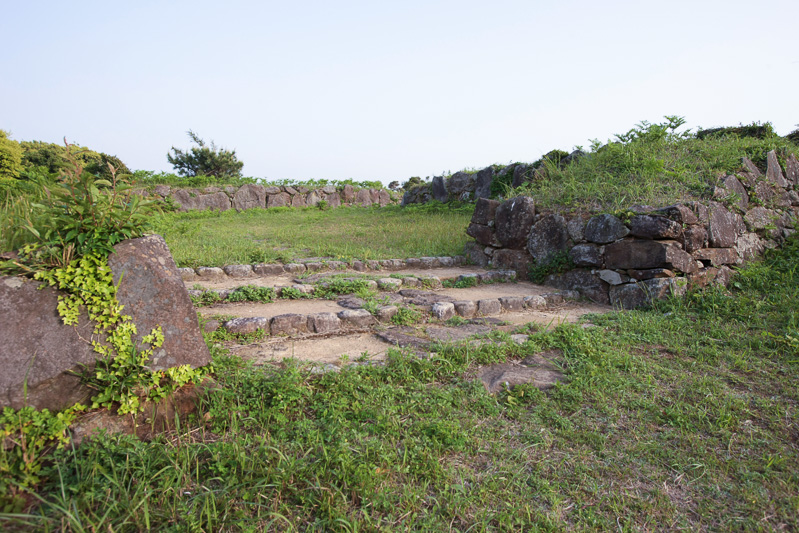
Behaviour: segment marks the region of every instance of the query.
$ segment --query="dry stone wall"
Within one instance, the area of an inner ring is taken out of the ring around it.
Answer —
[[[767,248],[777,247],[794,231],[799,208],[799,161],[791,154],[782,169],[775,152],[769,152],[765,174],[747,158],[743,160],[743,172],[723,177],[714,191],[714,199],[706,202],[688,202],[665,207],[633,206],[621,213],[587,213],[537,209],[533,197],[516,197],[503,202],[479,198],[467,233],[477,241],[467,247],[467,255],[476,265],[515,270],[523,279],[533,266],[538,269],[568,265],[568,271],[548,275],[545,283],[561,289],[574,289],[595,302],[628,308],[638,307],[655,298],[684,293],[688,287],[727,283],[733,273],[731,268],[758,256]]]
[[[175,188],[165,185],[156,186],[154,191],[157,196],[168,198],[180,206],[180,211],[197,210],[214,210],[225,211],[231,209],[241,211],[256,208],[289,207],[314,207],[324,200],[331,209],[342,205],[363,207],[378,206],[382,207],[397,202],[390,192],[384,189],[357,189],[349,184],[339,188],[331,185],[313,190],[303,186],[266,186],[255,184],[247,184],[240,187],[229,186],[221,187],[212,186],[201,189],[193,189]]]

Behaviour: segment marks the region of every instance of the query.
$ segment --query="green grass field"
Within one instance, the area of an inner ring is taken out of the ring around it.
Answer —
[[[45,468],[34,507],[23,514],[2,516],[25,529],[41,531],[411,531],[693,530],[730,531],[790,530],[799,527],[799,428],[797,421],[799,362],[799,337],[796,310],[799,306],[799,241],[740,273],[730,291],[715,288],[658,304],[657,308],[592,317],[595,327],[565,326],[532,335],[526,345],[442,346],[436,357],[425,360],[395,352],[386,367],[360,367],[324,375],[311,375],[300,363],[282,368],[255,368],[215,350],[216,377],[221,387],[206,395],[198,419],[178,431],[145,443],[131,437],[105,437],[79,448],[57,451]],[[545,349],[561,349],[567,382],[546,393],[522,386],[493,397],[471,378],[477,365],[521,357]]]
[[[454,209],[440,206],[430,205],[405,208],[390,206],[379,208],[342,207],[323,211],[315,208],[277,208],[245,211],[168,213],[156,219],[155,231],[163,235],[178,265],[182,267],[213,266],[278,262],[289,262],[297,258],[328,257],[338,260],[403,259],[408,257],[461,255],[465,244],[469,239],[465,233],[474,205]]]

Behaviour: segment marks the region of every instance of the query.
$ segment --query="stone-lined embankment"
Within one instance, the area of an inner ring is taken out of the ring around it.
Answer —
[[[477,241],[466,252],[473,263],[514,270],[523,278],[532,270],[540,274],[552,271],[544,283],[559,288],[576,290],[594,302],[629,308],[637,307],[654,298],[683,293],[689,286],[726,285],[733,273],[731,267],[760,256],[765,249],[777,247],[794,231],[799,208],[799,161],[791,154],[782,169],[776,153],[768,153],[766,171],[762,171],[748,159],[744,159],[741,172],[721,178],[710,201],[695,201],[661,207],[635,205],[620,213],[590,213],[551,209],[537,210],[534,198],[518,197],[502,202],[482,198],[478,201],[467,233]]]

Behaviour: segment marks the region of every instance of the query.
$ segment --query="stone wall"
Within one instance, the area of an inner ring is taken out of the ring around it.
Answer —
[[[212,209],[222,211],[233,209],[240,211],[255,208],[290,207],[314,207],[324,200],[332,209],[343,205],[368,207],[374,205],[383,206],[397,202],[391,193],[384,189],[355,189],[351,184],[338,188],[332,185],[313,190],[303,186],[266,186],[254,184],[248,184],[240,187],[229,186],[221,187],[212,186],[199,189],[172,188],[166,185],[157,185],[154,190],[155,194],[163,198],[169,197],[180,206],[180,211]]]
[[[479,198],[467,233],[477,241],[467,247],[467,256],[478,265],[516,270],[520,278],[526,278],[532,266],[567,265],[571,270],[547,276],[545,283],[561,289],[574,289],[595,302],[630,308],[640,306],[652,298],[685,291],[688,287],[727,283],[732,273],[731,267],[758,256],[767,248],[779,246],[794,231],[799,208],[799,163],[792,154],[782,169],[775,153],[769,152],[765,175],[748,159],[743,160],[742,172],[721,178],[711,201],[682,203],[665,207],[632,206],[620,215],[536,209],[534,198],[518,197],[502,202]]]
[[[478,171],[461,171],[447,177],[443,176],[434,177],[430,183],[425,183],[410,189],[403,194],[402,205],[425,203],[435,200],[443,203],[452,201],[473,202],[481,198],[488,198],[492,196],[491,191],[495,181],[499,183],[498,191],[504,191],[504,186],[519,187],[524,183],[535,179],[537,164],[514,163],[507,165],[493,165]],[[577,150],[560,160],[559,165],[565,165],[586,154]]]

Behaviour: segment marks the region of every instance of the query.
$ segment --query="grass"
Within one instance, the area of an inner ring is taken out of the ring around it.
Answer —
[[[711,198],[719,177],[741,170],[741,157],[748,157],[765,170],[766,153],[776,149],[783,157],[788,153],[799,154],[799,147],[788,139],[772,133],[764,138],[740,137],[735,135],[709,136],[699,139],[692,135],[680,134],[675,131],[683,121],[671,116],[672,120],[659,124],[642,123],[625,134],[617,135],[617,141],[604,144],[594,141],[588,154],[563,167],[545,161],[541,177],[518,188],[507,192],[506,197],[522,194],[534,196],[537,206],[548,207],[563,206],[588,210],[612,211],[627,208],[634,204],[658,206],[665,206],[681,201]]]
[[[343,207],[324,211],[312,208],[278,208],[246,211],[166,213],[156,221],[155,231],[163,235],[178,265],[187,267],[284,262],[306,257],[327,257],[340,260],[400,259],[430,255],[441,256],[461,255],[468,238],[465,233],[474,206],[453,210],[438,206],[386,207],[379,208]]]
[[[799,239],[738,275],[731,290],[712,289],[657,304],[656,308],[591,317],[594,328],[568,324],[549,331],[534,331],[525,345],[444,345],[428,360],[392,351],[385,367],[363,366],[317,376],[290,360],[281,368],[256,368],[236,358],[215,354],[218,388],[208,392],[196,420],[149,443],[122,436],[103,437],[81,447],[54,452],[33,506],[1,518],[40,531],[72,530],[433,531],[669,530],[686,529],[722,531],[790,530],[799,527],[799,427],[797,423],[799,356],[797,310],[799,306]],[[524,385],[491,397],[473,377],[477,366],[521,358],[542,350],[559,349],[567,382],[546,393]]]

